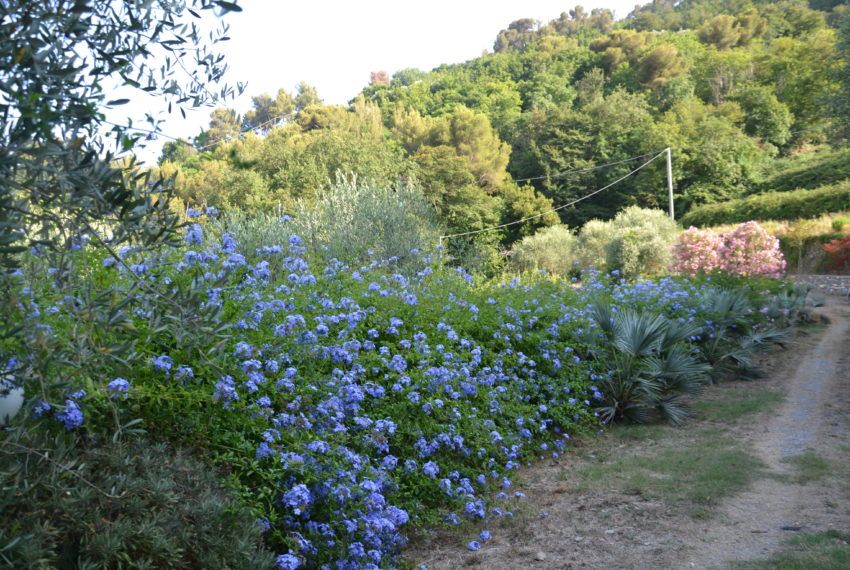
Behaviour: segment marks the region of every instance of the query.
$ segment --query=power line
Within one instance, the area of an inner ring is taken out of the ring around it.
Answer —
[[[545,212],[503,224],[478,230],[453,234],[439,236],[440,245],[443,239],[466,236],[499,229],[521,223],[553,213],[578,203],[608,189],[636,173],[651,163],[660,156],[666,152],[666,148],[656,153],[652,158],[635,169],[607,185],[571,202],[567,203]]]
[[[545,179],[558,178],[572,174],[587,172],[621,164],[634,161],[663,151],[665,149],[657,149],[644,154],[623,159],[617,161],[574,170],[564,171],[550,175],[545,175],[519,179],[514,179],[515,183]]]

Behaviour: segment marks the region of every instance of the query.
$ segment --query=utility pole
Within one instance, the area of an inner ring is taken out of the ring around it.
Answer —
[[[675,220],[674,212],[673,193],[672,161],[672,157],[671,148],[667,146],[666,150],[667,156],[667,173],[668,191],[669,211],[670,219]]]

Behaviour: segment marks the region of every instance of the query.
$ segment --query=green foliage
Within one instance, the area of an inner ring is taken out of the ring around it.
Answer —
[[[326,262],[334,258],[347,263],[365,262],[369,259],[394,259],[401,267],[418,258],[415,252],[431,249],[437,241],[437,229],[433,206],[427,202],[419,189],[409,184],[400,183],[392,188],[341,176],[333,184],[310,201],[297,200],[291,209],[292,221],[282,223],[279,216],[250,216],[237,212],[230,212],[214,225],[214,234],[230,233],[241,245],[245,254],[250,255],[258,248],[268,244],[287,243],[290,235],[298,234],[313,252]]]
[[[717,293],[709,302],[706,308],[710,318],[700,332],[700,354],[709,367],[709,376],[712,383],[718,383],[722,378],[731,377],[748,380],[762,377],[762,372],[753,362],[753,358],[756,353],[774,344],[781,344],[787,337],[786,332],[775,328],[766,328],[757,331],[746,326],[747,315],[753,312],[750,297],[744,289],[732,289]],[[788,302],[786,307],[788,314],[801,308],[805,297],[785,296]],[[776,310],[776,316],[782,315],[782,310]]]
[[[745,114],[745,130],[747,134],[778,146],[785,144],[791,138],[791,127],[793,123],[793,116],[786,106],[778,100],[769,88],[751,85],[738,90],[729,98],[739,103]]]
[[[816,217],[824,213],[850,210],[850,182],[842,182],[812,190],[802,189],[790,192],[771,192],[754,195],[744,198],[700,206],[691,210],[681,218],[682,225],[706,226],[745,222],[749,220],[789,220]]]
[[[597,268],[620,272],[624,277],[631,278],[640,275],[655,275],[665,272],[672,259],[670,249],[679,232],[678,225],[661,210],[644,209],[633,206],[622,211],[609,221],[592,220],[583,226],[578,235],[576,247],[579,253],[579,258],[585,267],[593,265]]]
[[[267,569],[273,567],[275,554],[259,546],[262,532],[251,513],[239,504],[233,493],[222,488],[220,476],[186,451],[141,439],[97,446],[75,443],[72,436],[52,435],[45,429],[17,428],[0,442],[0,485],[5,490],[0,501],[0,559],[11,568],[246,568]]]
[[[678,51],[675,46],[668,44],[664,44],[648,52],[638,63],[638,80],[644,85],[652,89],[660,87],[669,80],[683,74],[686,70],[679,57]]]
[[[217,108],[212,111],[210,115],[210,121],[208,129],[200,134],[197,140],[199,145],[206,146],[216,145],[220,143],[235,140],[240,134],[242,130],[242,118],[235,110],[231,109]]]
[[[284,89],[279,89],[274,99],[269,95],[265,93],[261,95],[252,97],[252,101],[253,109],[245,113],[244,121],[247,127],[264,131],[268,131],[278,123],[291,115],[295,110],[296,103],[294,98]]]
[[[815,152],[796,155],[774,161],[766,173],[766,177],[752,188],[750,192],[790,191],[798,189],[814,189],[825,185],[838,183],[850,177],[850,149],[842,148],[822,148]]]
[[[833,77],[840,86],[830,98],[828,114],[836,121],[833,127],[833,137],[839,139],[850,139],[850,127],[846,118],[850,115],[850,12],[846,12],[840,22],[836,47],[836,55],[840,64],[834,68]]]
[[[655,410],[670,424],[681,424],[688,413],[685,404],[686,396],[696,394],[705,382],[709,367],[702,363],[682,341],[696,335],[699,329],[698,325],[675,323],[661,315],[625,309],[615,312],[607,303],[597,303],[591,309],[592,319],[602,332],[601,340],[589,350],[594,358],[605,361],[611,369],[600,383],[602,401],[599,407],[601,416],[606,423],[623,420],[645,423]]]
[[[555,225],[541,230],[530,236],[525,237],[514,245],[511,257],[511,265],[519,271],[532,270],[542,270],[555,275],[566,276],[575,270],[574,262],[577,258],[574,249],[576,236],[564,225]]]
[[[192,10],[241,10],[236,3],[210,0],[193,0],[181,3],[157,2],[149,6],[100,0],[83,3],[54,0],[33,4],[15,1],[0,4],[0,76],[0,112],[4,117],[0,133],[0,145],[4,150],[0,159],[0,266],[4,273],[18,264],[17,254],[35,244],[52,249],[66,249],[83,234],[108,227],[113,245],[130,241],[153,245],[173,238],[175,219],[167,210],[168,192],[140,173],[133,162],[122,164],[114,159],[132,149],[141,135],[126,127],[115,126],[106,134],[103,111],[126,103],[128,99],[110,99],[102,85],[112,80],[179,104],[191,100],[197,105],[215,100],[206,84],[215,85],[226,69],[221,58],[208,52],[207,41],[214,45],[226,35],[226,28],[211,32],[207,40],[202,26],[187,24]],[[177,80],[177,60],[191,77],[188,86]],[[168,52],[153,65],[151,53],[161,46]]]

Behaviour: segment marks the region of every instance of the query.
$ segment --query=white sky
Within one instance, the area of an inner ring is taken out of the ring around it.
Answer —
[[[251,108],[250,97],[263,93],[273,94],[282,87],[293,93],[296,85],[302,80],[316,87],[321,98],[328,104],[345,104],[367,85],[372,71],[384,70],[391,74],[404,68],[417,68],[428,71],[444,63],[457,63],[476,58],[491,48],[498,32],[516,19],[532,18],[547,22],[572,9],[579,1],[529,0],[431,0],[427,3],[381,0],[322,0],[302,1],[280,0],[239,0],[243,12],[227,14],[226,20],[230,25],[230,41],[219,45],[230,66],[227,83],[248,82],[244,95],[225,104],[242,114]],[[176,137],[192,137],[208,124],[210,108],[189,111],[185,120],[175,111],[162,126],[163,133]],[[589,0],[580,4],[588,11],[600,7],[611,9],[618,20],[624,17],[640,2],[634,0]],[[163,138],[139,154],[145,161],[156,161]],[[122,112],[131,114],[138,124],[148,109],[128,105]],[[108,118],[121,122],[120,115],[111,113]]]

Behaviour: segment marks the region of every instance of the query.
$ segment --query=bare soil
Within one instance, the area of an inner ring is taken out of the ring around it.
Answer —
[[[572,475],[612,451],[651,456],[659,445],[651,439],[624,443],[607,436],[577,444],[573,454],[539,462],[522,473],[526,498],[514,517],[482,528],[491,529],[492,535],[476,553],[466,549],[467,542],[478,537],[475,527],[414,539],[405,558],[416,567],[423,563],[431,570],[463,568],[500,570],[533,567],[544,569],[605,568],[726,568],[738,561],[768,557],[797,532],[850,531],[850,468],[850,308],[845,297],[830,296],[818,311],[827,324],[823,327],[796,335],[785,350],[772,353],[766,363],[768,378],[758,382],[767,390],[783,392],[785,400],[769,412],[758,413],[742,422],[720,423],[695,417],[684,429],[696,435],[687,445],[699,445],[698,434],[711,427],[743,444],[766,465],[765,473],[744,491],[705,509],[701,505],[680,501],[666,503],[643,495],[639,490],[576,486]],[[805,453],[824,459],[833,471],[814,480],[804,480],[787,459]],[[722,398],[741,384],[730,382],[708,388],[701,399]]]

